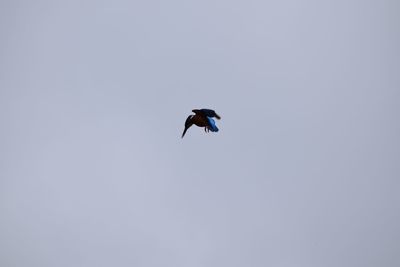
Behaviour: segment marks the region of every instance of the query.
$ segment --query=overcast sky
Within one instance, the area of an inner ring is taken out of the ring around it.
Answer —
[[[3,1],[0,6],[0,266],[31,267],[129,266],[140,267],[266,267],[311,267],[400,266],[400,2],[394,0],[324,1],[311,0],[259,1],[206,0],[198,1],[93,1]],[[199,127],[190,128],[184,139],[180,139],[186,118],[194,108],[213,108],[223,119],[217,122],[220,132],[207,134]]]

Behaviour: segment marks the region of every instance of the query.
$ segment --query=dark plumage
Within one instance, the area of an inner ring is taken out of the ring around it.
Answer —
[[[202,115],[204,116],[213,118],[214,117],[218,119],[218,120],[222,118],[213,110],[209,109],[203,109],[197,110],[199,109],[193,109],[195,110],[191,110],[196,114]]]
[[[215,121],[211,118],[217,118],[218,120],[222,118],[213,110],[209,109],[193,109],[195,110],[191,110],[196,114],[194,115],[189,115],[185,122],[185,128],[183,132],[182,137],[183,138],[186,132],[193,124],[199,127],[206,127],[203,129],[207,132],[211,131],[214,132],[218,132],[219,130],[215,124]]]

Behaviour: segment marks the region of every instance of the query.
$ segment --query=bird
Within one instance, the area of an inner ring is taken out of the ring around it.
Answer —
[[[220,120],[221,118],[214,110],[208,109],[193,109],[192,112],[196,114],[194,115],[189,115],[186,120],[185,123],[185,127],[181,138],[185,137],[186,132],[193,124],[199,127],[204,127],[205,132],[210,132],[208,131],[217,132],[220,130],[217,127],[213,118],[215,117],[216,119]]]

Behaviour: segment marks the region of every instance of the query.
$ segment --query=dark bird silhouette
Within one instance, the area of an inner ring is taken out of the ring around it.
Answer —
[[[189,115],[185,122],[185,128],[183,132],[182,137],[183,138],[186,132],[193,124],[199,127],[204,127],[205,132],[209,132],[210,131],[214,132],[218,132],[219,130],[216,125],[214,119],[213,120],[214,116],[218,120],[222,118],[213,110],[209,109],[195,109],[191,111],[195,113],[195,115]]]

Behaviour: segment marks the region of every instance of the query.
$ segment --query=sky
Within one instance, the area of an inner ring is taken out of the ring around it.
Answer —
[[[217,267],[262,266],[284,267],[337,266],[347,267],[400,266],[400,3],[396,1],[347,0],[329,1],[304,0],[264,1],[207,0],[199,1],[123,1],[66,0],[46,1],[2,0],[0,7],[0,266],[60,267],[113,266]],[[212,108],[221,116],[218,133],[205,133],[202,128],[192,127],[181,140],[185,120],[193,108]]]

